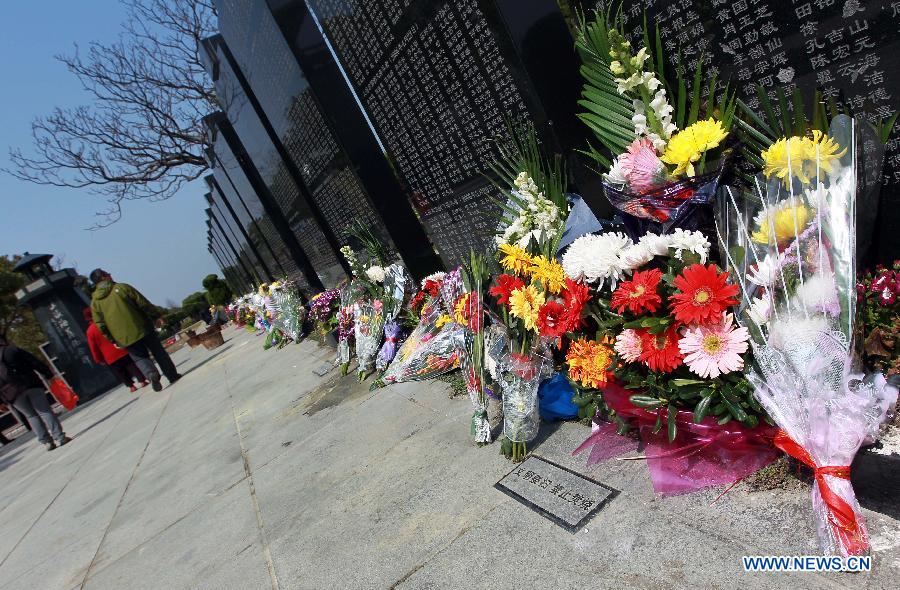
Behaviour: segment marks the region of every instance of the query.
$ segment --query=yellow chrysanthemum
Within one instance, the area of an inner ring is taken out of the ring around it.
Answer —
[[[719,121],[711,119],[699,121],[672,136],[669,140],[664,154],[660,159],[665,163],[676,166],[673,175],[678,176],[686,173],[689,177],[696,174],[692,163],[700,160],[705,152],[718,146],[727,137],[728,133]]]
[[[512,244],[501,244],[497,248],[502,255],[500,262],[504,269],[523,276],[528,276],[532,263],[532,259],[525,249],[519,246]]]
[[[452,320],[450,316],[446,314],[441,314],[443,315],[439,316],[435,323],[435,328],[441,328],[446,324],[451,322]]]
[[[785,200],[757,216],[756,220],[757,228],[751,236],[754,242],[765,244],[782,244],[791,240],[804,231],[815,215],[815,209],[801,203],[791,206],[789,200]],[[774,228],[774,240],[771,233]]]
[[[544,294],[540,292],[532,285],[513,290],[510,296],[510,312],[512,316],[523,320],[526,329],[531,330],[537,330],[538,315],[540,307],[544,304],[545,300]]]
[[[553,294],[559,294],[565,284],[566,275],[562,265],[554,259],[540,255],[533,258],[530,273],[534,280],[539,281],[544,287],[548,291]]]
[[[471,293],[466,293],[458,299],[454,307],[454,314],[456,323],[463,325],[467,325],[466,312]]]
[[[570,378],[587,387],[598,388],[607,382],[611,374],[614,354],[613,350],[607,343],[581,338],[572,342],[566,356]]]
[[[763,151],[761,155],[764,162],[764,173],[766,177],[775,176],[783,181],[784,185],[788,186],[791,178],[795,177],[803,183],[809,183],[813,178],[832,171],[834,161],[846,154],[846,148],[842,149],[838,143],[820,131],[814,130],[811,138],[803,136],[793,136],[789,138],[782,138],[772,144],[768,150]]]

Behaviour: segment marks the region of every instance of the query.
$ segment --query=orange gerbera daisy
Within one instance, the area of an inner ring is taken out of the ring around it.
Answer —
[[[683,273],[674,279],[674,285],[679,291],[671,296],[673,313],[677,320],[685,324],[718,322],[729,307],[739,302],[734,296],[738,293],[738,286],[727,283],[729,272],[719,273],[717,267],[713,264],[706,266],[695,264],[684,269]]]
[[[656,269],[635,272],[631,280],[622,282],[613,294],[610,305],[620,313],[627,309],[637,315],[643,311],[654,312],[661,306],[662,300],[657,291],[658,284],[662,276],[661,270]]]
[[[612,376],[611,372],[614,354],[612,349],[607,343],[581,338],[572,342],[567,353],[566,358],[569,369],[569,377],[587,387],[598,388],[605,384]]]

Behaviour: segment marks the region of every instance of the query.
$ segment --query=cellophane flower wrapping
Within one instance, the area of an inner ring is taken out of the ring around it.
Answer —
[[[386,369],[395,356],[397,351],[401,328],[400,324],[395,321],[387,321],[384,325],[384,341],[378,353],[376,360],[376,369],[382,371]]]
[[[463,327],[453,322],[443,323],[439,321],[445,315],[439,301],[434,300],[425,304],[419,323],[400,348],[397,354],[380,379],[387,384],[428,379],[447,372],[459,367],[464,331]]]
[[[749,328],[755,363],[747,374],[755,389],[754,394],[781,430],[775,441],[777,446],[815,470],[812,500],[820,545],[827,555],[860,555],[870,551],[866,525],[849,479],[849,467],[860,446],[875,436],[890,408],[896,403],[897,389],[887,385],[882,375],[862,375],[852,352],[856,301],[856,210],[869,206],[871,175],[857,172],[879,156],[873,137],[866,138],[867,126],[841,114],[832,121],[829,132],[781,139],[762,155],[767,166],[752,190],[740,195],[730,189],[723,192],[717,226],[720,242],[743,291],[739,321]]]
[[[387,321],[395,320],[402,310],[405,303],[414,287],[414,282],[407,270],[401,263],[395,263],[388,266],[385,270],[385,278],[383,283],[384,291],[385,315]]]
[[[538,388],[542,379],[547,376],[546,369],[549,360],[534,350],[523,353],[511,352],[502,359],[498,367],[500,386],[503,398],[502,404],[504,417],[503,428],[503,435],[513,443],[529,442],[535,438],[540,426],[538,402]]]
[[[302,324],[306,313],[305,309],[292,283],[284,283],[280,287],[273,289],[271,297],[277,310],[273,324],[295,342],[300,338]]]
[[[356,352],[358,362],[358,373],[364,373],[369,371],[373,368],[375,359],[380,347],[385,319],[383,302],[379,300],[357,302],[354,306]]]
[[[456,320],[464,325],[463,348],[461,358],[461,366],[468,396],[473,406],[470,433],[476,443],[482,444],[491,443],[491,430],[487,409],[487,398],[484,390],[485,352],[484,307],[483,308],[481,275],[479,274],[473,278],[472,291],[463,295],[456,305]]]
[[[340,306],[338,312],[338,346],[337,350],[339,363],[345,366],[349,363],[352,355],[351,346],[351,341],[354,337],[354,303],[358,295],[358,291],[351,282],[342,289],[340,295]]]

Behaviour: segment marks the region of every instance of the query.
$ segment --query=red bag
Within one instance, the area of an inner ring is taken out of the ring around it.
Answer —
[[[49,381],[49,388],[51,393],[61,405],[62,405],[68,410],[74,409],[79,399],[77,395],[73,391],[60,377],[55,377]]]

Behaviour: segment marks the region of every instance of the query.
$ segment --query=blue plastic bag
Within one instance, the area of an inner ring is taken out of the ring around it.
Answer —
[[[538,389],[539,407],[540,416],[542,420],[551,421],[576,419],[578,415],[578,406],[573,403],[572,399],[575,393],[569,381],[561,373],[557,373],[551,378],[543,382]]]

